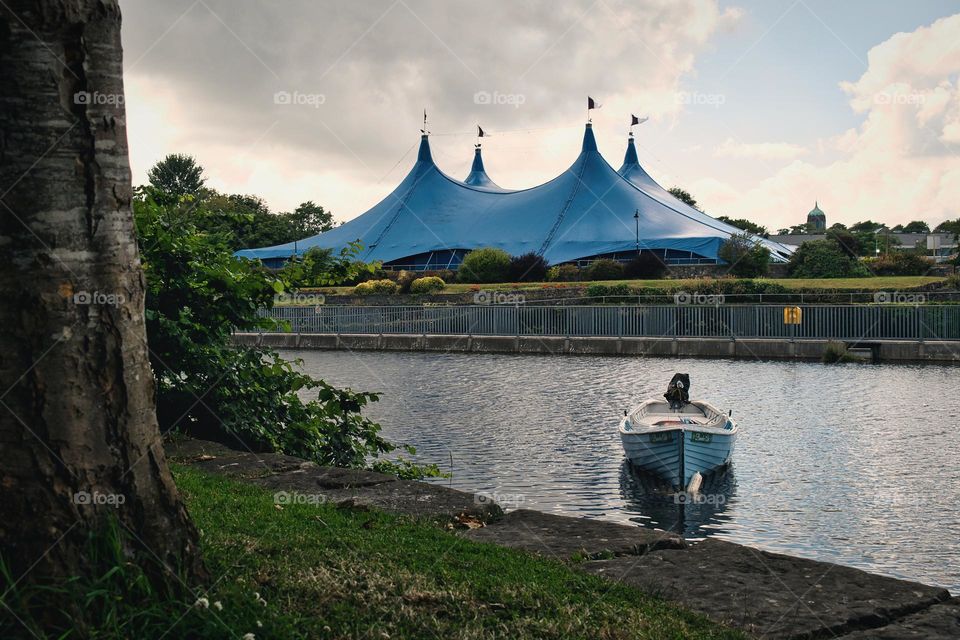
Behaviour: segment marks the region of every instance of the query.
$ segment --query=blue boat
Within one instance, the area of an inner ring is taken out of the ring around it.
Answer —
[[[655,399],[646,401],[630,412],[626,412],[619,425],[619,432],[626,456],[634,466],[666,479],[677,490],[695,491],[704,475],[729,463],[733,453],[739,426],[730,416],[704,401],[688,401],[686,391],[689,387],[689,375],[678,383],[676,376],[663,400]]]

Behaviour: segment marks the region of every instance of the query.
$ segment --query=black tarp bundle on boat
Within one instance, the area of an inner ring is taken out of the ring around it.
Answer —
[[[685,373],[678,373],[673,376],[668,386],[668,389],[664,396],[670,404],[672,410],[682,410],[685,405],[689,403],[690,375]]]

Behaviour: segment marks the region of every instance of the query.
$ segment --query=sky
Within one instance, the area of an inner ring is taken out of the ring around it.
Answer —
[[[491,135],[482,144],[487,173],[504,188],[524,188],[545,182],[567,169],[579,153],[588,94],[603,106],[592,113],[600,151],[615,169],[621,165],[631,113],[650,118],[635,129],[641,165],[665,187],[679,186],[691,192],[708,214],[751,219],[773,230],[801,223],[816,200],[831,223],[871,219],[893,225],[919,218],[933,224],[960,216],[960,10],[957,1],[900,0],[587,0],[571,1],[359,0],[332,2],[321,0],[121,0],[128,135],[134,184],[145,184],[148,168],[169,153],[191,153],[204,167],[208,185],[224,192],[258,195],[275,211],[288,211],[307,199],[323,205],[341,222],[356,217],[387,195],[413,166],[425,108],[434,158],[442,171],[462,180],[469,172],[477,123]]]

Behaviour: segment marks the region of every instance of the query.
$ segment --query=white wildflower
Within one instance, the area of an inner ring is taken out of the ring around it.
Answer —
[[[217,611],[221,611],[223,610],[223,606],[221,601],[214,601],[213,606]]]
[[[209,599],[203,597],[198,598],[193,606],[205,609],[209,608]]]
[[[242,636],[241,640],[255,640],[255,634],[251,633],[246,633],[246,634]]]

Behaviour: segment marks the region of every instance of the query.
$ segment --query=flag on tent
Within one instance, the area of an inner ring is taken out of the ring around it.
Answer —
[[[478,131],[478,137],[481,138],[485,137],[486,135],[483,129],[478,125],[477,127]]]
[[[650,118],[648,117],[638,118],[638,117],[632,114],[631,115],[631,126],[637,125],[641,124],[645,122]]]
[[[595,108],[599,108],[603,105],[596,103],[596,102],[592,97],[588,96],[588,110],[597,109]]]

